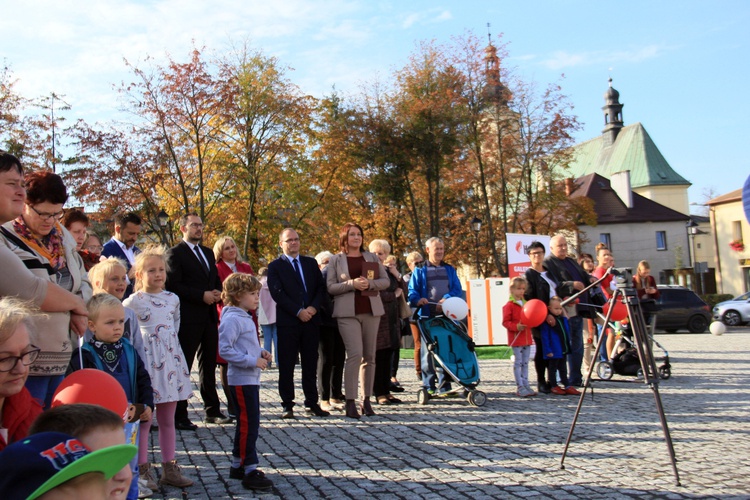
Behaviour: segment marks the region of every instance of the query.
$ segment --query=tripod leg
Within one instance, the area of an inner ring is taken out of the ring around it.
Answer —
[[[601,346],[605,337],[604,335],[600,335],[597,341],[594,358],[590,364],[585,380],[584,386],[580,396],[576,411],[567,436],[562,455],[560,464],[560,468],[564,469],[564,463],[576,424],[580,413],[587,389],[591,386],[592,395],[593,396],[592,376],[594,368],[598,363],[598,358]],[[606,316],[604,324],[608,324],[613,309],[612,307]],[[616,301],[621,292],[618,288],[613,294]]]
[[[636,298],[632,298],[626,302],[633,329],[634,340],[639,357],[645,383],[649,384],[654,396],[655,404],[660,421],[671,462],[676,485],[680,486],[679,474],[676,465],[676,457],[663,406],[658,387],[660,378],[656,366],[650,341],[648,336],[647,329],[640,304]]]
[[[679,475],[676,464],[676,457],[671,437],[658,388],[657,384],[651,384],[651,388],[654,395],[655,402],[660,419],[661,426],[664,434],[665,440],[670,458],[676,486],[681,486]]]

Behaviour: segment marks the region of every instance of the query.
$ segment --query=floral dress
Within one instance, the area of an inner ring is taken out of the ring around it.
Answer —
[[[179,342],[178,335],[180,320],[180,300],[175,294],[165,291],[155,294],[138,291],[126,299],[123,304],[134,310],[138,317],[143,344],[139,353],[151,378],[155,404],[173,402],[188,399],[192,394],[190,376],[185,357]]]

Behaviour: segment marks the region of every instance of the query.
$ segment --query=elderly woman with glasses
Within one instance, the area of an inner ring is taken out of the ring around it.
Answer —
[[[60,222],[64,214],[63,206],[68,198],[67,190],[60,176],[48,171],[36,171],[26,175],[26,200],[21,215],[3,226],[5,238],[14,252],[35,275],[46,278],[63,289],[86,300],[92,296],[91,287],[74,238]],[[30,367],[30,373],[26,384],[33,397],[44,403],[44,407],[49,407],[54,392],[64,376],[72,352],[71,326],[78,332],[76,320],[67,309],[61,312],[50,312],[45,319],[39,321],[37,332],[31,336],[32,343],[42,348],[39,357]]]
[[[7,297],[0,299],[0,426],[5,432],[0,433],[0,452],[8,445],[27,436],[31,424],[42,411],[42,406],[34,400],[24,385],[29,373],[29,366],[38,357],[40,349],[30,343],[30,331],[35,313],[23,302],[14,298]]]

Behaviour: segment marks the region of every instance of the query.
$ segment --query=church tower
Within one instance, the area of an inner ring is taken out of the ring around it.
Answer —
[[[510,96],[510,91],[501,83],[500,68],[500,63],[496,47],[492,44],[491,37],[488,32],[489,43],[485,50],[485,54],[484,58],[485,64],[485,83],[483,91],[483,97],[485,104],[500,107],[507,107]]]
[[[622,113],[623,104],[619,103],[619,92],[612,87],[612,79],[610,76],[609,81],[609,87],[604,94],[605,104],[602,108],[604,112],[605,126],[603,130],[604,142],[604,147],[610,146],[614,143],[617,136],[620,131],[624,126],[623,122]]]

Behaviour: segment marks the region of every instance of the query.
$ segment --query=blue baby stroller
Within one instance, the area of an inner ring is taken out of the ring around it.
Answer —
[[[473,340],[469,337],[463,324],[452,320],[445,316],[428,317],[418,316],[421,309],[417,308],[412,319],[417,325],[420,333],[422,346],[426,348],[436,367],[439,366],[444,370],[446,377],[442,385],[437,388],[437,392],[441,392],[441,388],[449,381],[454,381],[460,386],[443,393],[446,394],[463,392],[470,405],[477,406],[483,406],[486,402],[487,398],[485,393],[476,389],[480,381],[480,373]],[[418,392],[418,404],[426,404],[433,398],[425,387]]]

